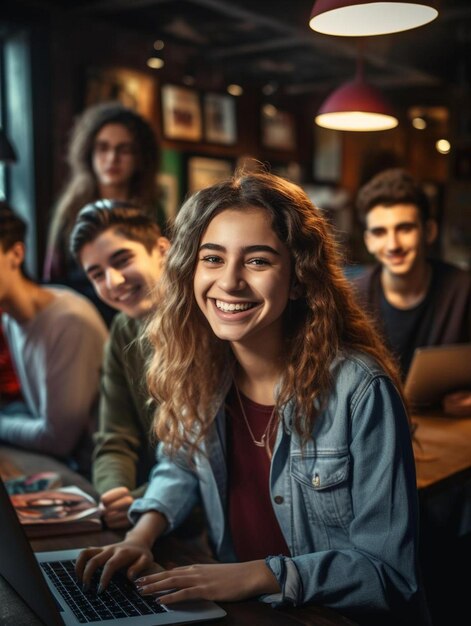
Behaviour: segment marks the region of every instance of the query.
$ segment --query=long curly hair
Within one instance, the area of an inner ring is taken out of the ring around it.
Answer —
[[[53,211],[48,240],[48,257],[59,251],[61,255],[67,254],[69,236],[78,213],[84,205],[99,199],[99,189],[92,163],[95,138],[100,130],[107,124],[119,124],[127,128],[133,136],[137,153],[137,168],[130,182],[128,200],[143,210],[154,213],[158,204],[158,195],[155,178],[159,162],[159,150],[153,130],[150,126],[139,114],[117,102],[107,102],[90,107],[78,118],[72,130],[68,149],[67,160],[70,170],[70,175]]]
[[[294,276],[302,295],[289,304],[285,312],[285,366],[276,401],[277,409],[294,399],[295,413],[293,426],[305,442],[309,439],[314,422],[326,399],[332,384],[330,366],[342,350],[352,350],[369,354],[380,364],[400,389],[400,379],[394,362],[358,304],[341,268],[341,260],[328,224],[301,188],[278,177],[264,172],[245,174],[241,172],[229,180],[197,192],[184,203],[175,221],[172,246],[169,252],[161,285],[165,296],[146,328],[144,340],[149,342],[153,349],[147,372],[147,383],[152,397],[159,404],[154,421],[156,435],[172,454],[182,447],[194,451],[204,438],[215,416],[215,405],[232,354],[228,342],[217,338],[199,308],[194,297],[193,282],[200,241],[209,223],[216,214],[227,208],[243,211],[250,207],[261,207],[270,214],[274,231],[290,251]]]

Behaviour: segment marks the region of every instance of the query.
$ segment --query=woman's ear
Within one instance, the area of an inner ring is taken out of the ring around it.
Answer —
[[[301,284],[295,279],[297,278],[293,278],[290,288],[289,295],[289,299],[293,300],[297,300],[298,299],[302,296],[303,292],[303,290]]]

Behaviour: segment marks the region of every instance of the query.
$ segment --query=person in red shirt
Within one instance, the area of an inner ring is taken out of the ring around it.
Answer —
[[[4,403],[10,403],[17,400],[21,400],[21,395],[20,384],[17,378],[11,359],[9,351],[4,335],[1,323],[0,324],[0,405]],[[1,319],[1,309],[0,311],[0,321]]]

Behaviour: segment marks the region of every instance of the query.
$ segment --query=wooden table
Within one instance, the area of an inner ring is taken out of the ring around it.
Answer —
[[[439,412],[412,416],[412,423],[416,425],[413,442],[417,476],[418,489],[428,487],[459,472],[465,471],[471,467],[471,418],[459,418],[445,417]]]
[[[460,573],[467,572],[471,561],[471,418],[458,418],[446,417],[437,412],[424,415],[414,415],[411,421],[417,425],[413,441],[419,491],[420,519],[420,542],[419,551],[421,567],[434,626],[456,626],[469,623],[469,618],[465,618],[468,612],[469,577]]]
[[[334,611],[325,607],[311,605],[306,607],[273,609],[269,606],[258,601],[254,600],[234,603],[218,603],[227,613],[226,617],[210,622],[224,626],[355,626],[354,622]],[[214,562],[209,553],[202,535],[183,528],[182,532],[173,534],[158,541],[155,549],[156,559],[164,567],[202,562]],[[14,473],[19,467],[23,473],[31,473],[39,471],[57,471],[62,475],[64,485],[75,484],[96,497],[93,487],[87,481],[56,461],[47,457],[9,447],[0,447],[0,473]],[[67,535],[30,540],[34,551],[45,551],[87,547],[91,545],[106,545],[120,540],[122,534],[110,530],[97,533],[91,532],[71,536]],[[0,576],[0,606],[7,607],[8,614],[0,613],[2,625],[29,626],[40,626],[41,622],[4,581]]]

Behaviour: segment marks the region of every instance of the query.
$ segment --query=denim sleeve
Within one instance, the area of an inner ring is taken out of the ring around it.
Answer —
[[[276,578],[280,586],[281,593],[265,595],[260,598],[263,602],[270,603],[274,607],[286,604],[297,606],[303,603],[302,597],[303,593],[303,588],[302,581],[293,560],[282,556],[269,556],[264,560],[267,566]]]
[[[292,557],[274,556],[267,558],[266,564],[278,580],[281,590],[279,594],[263,596],[260,600],[276,605],[284,604],[299,605],[310,602],[326,605],[340,610],[369,611],[401,611],[418,591],[416,558],[417,540],[417,500],[415,469],[407,417],[400,396],[388,378],[378,377],[373,380],[351,406],[351,430],[350,453],[352,465],[350,483],[353,516],[342,544],[317,552]]]
[[[168,522],[167,532],[171,532],[183,522],[198,500],[199,489],[197,477],[183,457],[175,458],[170,458],[164,453],[162,444],[159,444],[157,451],[157,462],[152,471],[147,489],[143,497],[135,500],[129,511],[129,518],[132,523],[136,523],[141,515],[154,509],[164,514]]]

